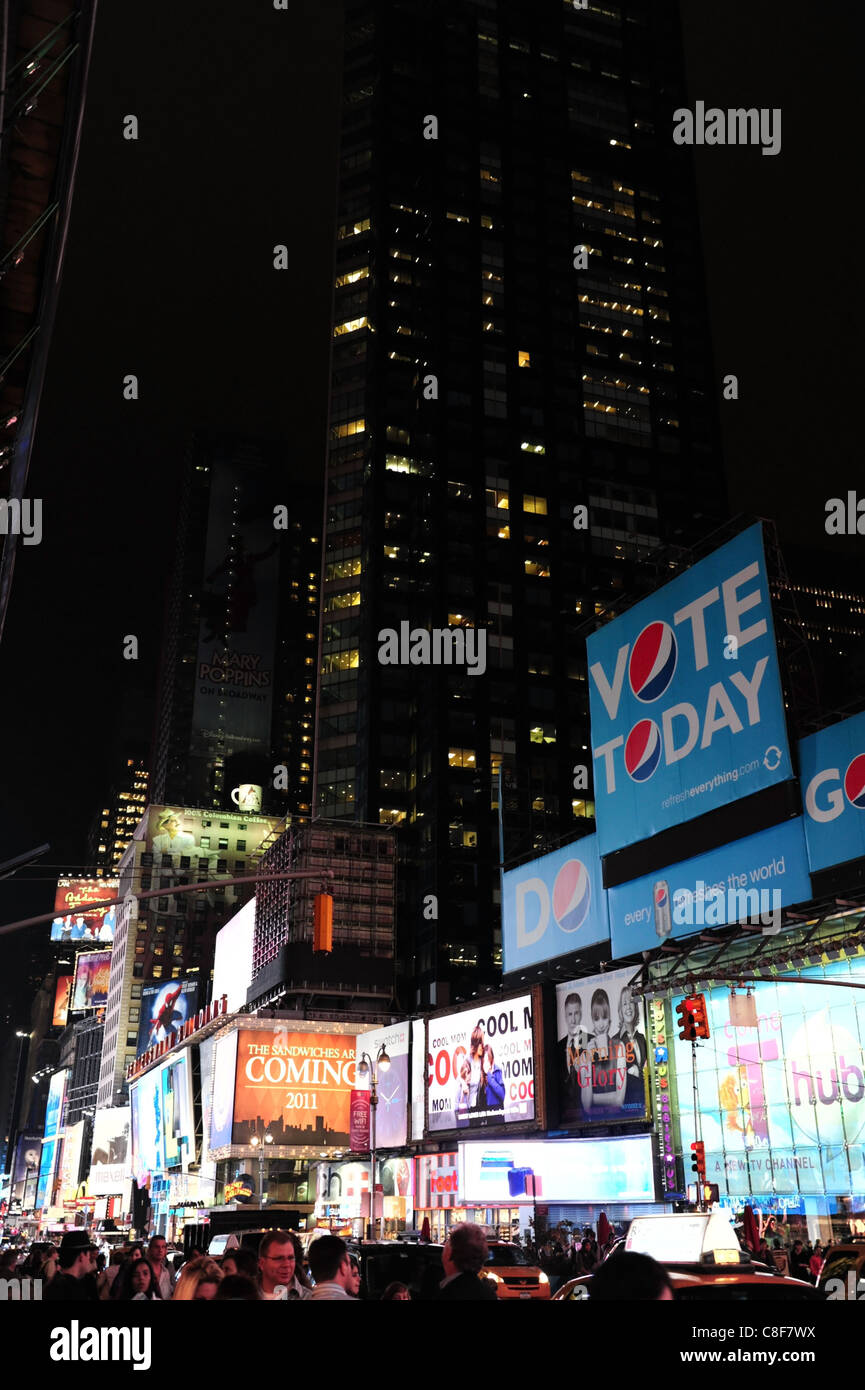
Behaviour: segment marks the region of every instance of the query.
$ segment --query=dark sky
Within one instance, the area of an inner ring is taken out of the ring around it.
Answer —
[[[119,6],[102,0],[65,272],[28,493],[44,498],[44,541],[20,550],[0,662],[0,715],[5,740],[0,769],[0,861],[48,839],[53,873],[83,861],[87,826],[107,788],[112,746],[126,695],[154,691],[178,471],[186,433],[200,425],[286,440],[286,476],[321,468],[324,444],[341,7],[337,0],[294,0],[288,13],[273,11],[266,1],[160,0]],[[859,452],[853,316],[862,272],[849,209],[858,185],[856,8],[840,0],[790,4],[774,0],[683,0],[690,96],[719,106],[782,107],[782,152],[772,159],[750,149],[703,149],[697,163],[717,371],[739,375],[740,401],[722,405],[732,509],[777,516],[786,539],[849,555],[857,540],[826,540],[823,501],[855,485]],[[51,908],[51,868],[0,883],[0,922]],[[272,270],[272,246],[283,241],[297,257],[290,272]],[[138,663],[122,660],[122,639],[131,632],[141,640]],[[14,970],[19,947],[0,939],[0,968]],[[122,377],[138,374],[141,400],[123,402]],[[122,117],[138,116],[140,139],[123,141]]]

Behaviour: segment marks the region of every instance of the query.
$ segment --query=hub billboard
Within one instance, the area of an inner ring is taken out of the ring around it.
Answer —
[[[815,872],[865,856],[865,711],[800,741],[798,746],[805,819],[805,832],[811,869]]]
[[[502,941],[505,973],[584,949],[607,939],[609,930],[606,895],[603,888],[597,835],[593,834],[558,850],[535,859],[503,875]]]
[[[587,641],[596,814],[600,854],[605,855],[792,776],[761,529],[758,522],[593,635]]]

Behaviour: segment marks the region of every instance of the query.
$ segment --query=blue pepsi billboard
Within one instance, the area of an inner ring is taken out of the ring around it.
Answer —
[[[714,927],[758,917],[766,928],[777,928],[780,910],[810,900],[811,894],[802,817],[797,817],[758,833],[607,890],[613,959],[658,946],[666,939],[683,937]]]
[[[805,810],[805,831],[810,865],[813,872],[865,856],[865,711],[800,741],[798,745],[801,783]]]
[[[596,820],[602,856],[792,776],[761,530],[757,523],[591,636],[587,641]]]
[[[606,894],[603,887],[597,834],[593,834],[505,873],[503,877],[502,927],[504,968],[506,973],[572,953],[607,939],[609,935]]]

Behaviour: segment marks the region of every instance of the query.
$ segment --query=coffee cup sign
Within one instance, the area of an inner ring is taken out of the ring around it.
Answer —
[[[243,784],[231,790],[231,798],[240,811],[252,813],[260,812],[262,804],[262,786],[257,784]]]

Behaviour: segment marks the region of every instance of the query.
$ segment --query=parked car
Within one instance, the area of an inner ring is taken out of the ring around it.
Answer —
[[[834,1300],[841,1298],[848,1300],[865,1300],[865,1241],[853,1241],[828,1248],[817,1286],[824,1297]],[[840,1281],[841,1288],[833,1281]]]

